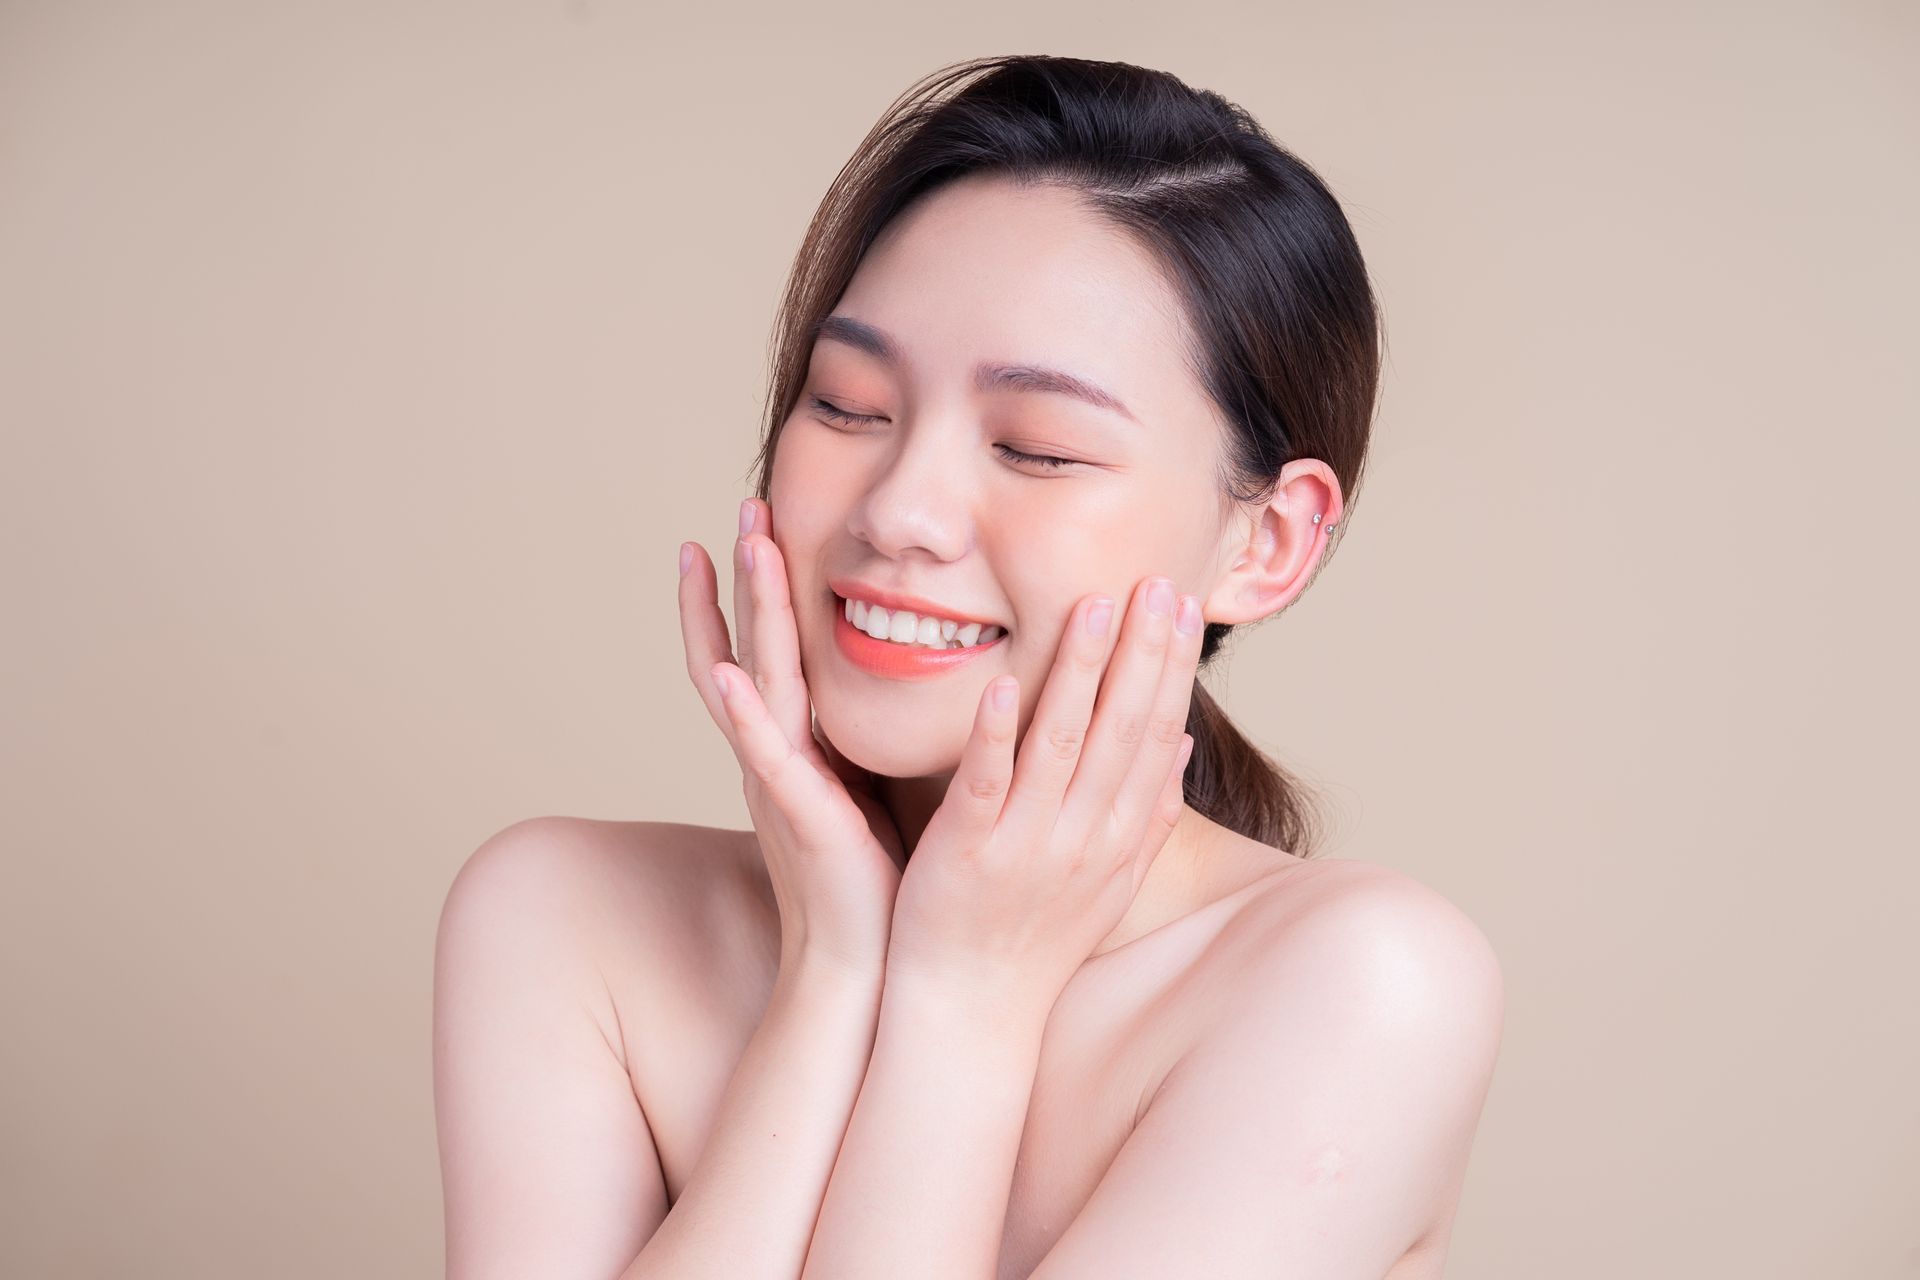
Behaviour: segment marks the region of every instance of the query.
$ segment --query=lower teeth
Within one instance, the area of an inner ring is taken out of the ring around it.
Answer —
[[[925,644],[915,641],[895,641],[888,637],[873,637],[870,632],[861,632],[882,642],[899,647],[917,648],[934,652],[963,649],[969,647],[960,643],[957,639],[937,645]],[[978,642],[973,647],[981,647]]]
[[[921,643],[917,640],[895,641],[889,636],[876,636],[857,625],[849,618],[848,623],[863,634],[882,642],[900,647],[917,648],[933,652],[965,649],[971,647],[981,647],[996,641],[1007,633],[1003,631],[991,641],[982,642],[978,641],[972,646],[963,645],[957,638],[938,644]],[[845,606],[843,599],[840,606],[844,612]]]
[[[882,642],[900,647],[918,648],[934,652],[957,649],[967,648],[956,641],[938,645],[929,645],[916,642],[904,642],[894,641],[889,638]]]

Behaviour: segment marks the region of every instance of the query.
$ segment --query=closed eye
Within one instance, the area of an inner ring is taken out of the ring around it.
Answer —
[[[1001,443],[997,443],[993,446],[997,453],[1011,461],[1034,464],[1051,470],[1080,464],[1077,460],[1061,458],[1055,456],[1030,454]],[[884,420],[878,415],[857,414],[839,408],[816,396],[811,398],[812,406],[824,416],[851,426],[871,423]]]

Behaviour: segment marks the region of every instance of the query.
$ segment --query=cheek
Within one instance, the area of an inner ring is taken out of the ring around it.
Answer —
[[[790,450],[784,441],[776,457],[769,483],[769,497],[776,544],[796,557],[804,554],[810,558],[832,528],[843,521],[845,508],[840,487],[845,481],[844,475],[836,477],[832,468],[818,465],[818,452],[799,448]]]
[[[787,510],[791,522],[831,523],[837,515],[843,514],[857,480],[845,451],[835,449],[824,428],[805,422],[795,422],[784,429],[775,453],[769,484],[770,501],[776,505],[776,512]]]

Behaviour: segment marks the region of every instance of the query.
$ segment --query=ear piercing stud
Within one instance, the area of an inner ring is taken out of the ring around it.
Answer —
[[[1311,521],[1317,526],[1321,524],[1324,513],[1315,513]],[[1324,527],[1329,532],[1333,526],[1335,522],[1327,522]]]

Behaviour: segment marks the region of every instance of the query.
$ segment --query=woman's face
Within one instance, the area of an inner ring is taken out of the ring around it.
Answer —
[[[832,314],[864,328],[829,329],[814,344],[808,378],[778,441],[770,487],[773,534],[788,567],[805,677],[822,730],[848,758],[877,773],[898,778],[950,775],[957,766],[986,684],[1007,671],[1019,676],[1023,734],[1076,601],[1094,591],[1114,597],[1118,631],[1139,580],[1160,573],[1210,607],[1209,594],[1236,541],[1217,476],[1223,429],[1183,360],[1185,335],[1176,302],[1139,249],[1077,206],[1068,192],[975,177],[943,188],[898,217],[870,250]],[[1008,633],[998,644],[941,674],[887,675],[861,664],[835,632],[845,606],[831,584],[850,580],[943,605],[932,612],[996,623]],[[977,385],[974,367],[982,363],[1064,371],[1103,391],[1124,408],[1106,407],[1036,385],[1034,376]],[[862,348],[861,335],[877,335],[894,359]],[[1024,460],[1011,452],[1070,460],[1063,466]],[[847,421],[819,403],[872,421]]]

